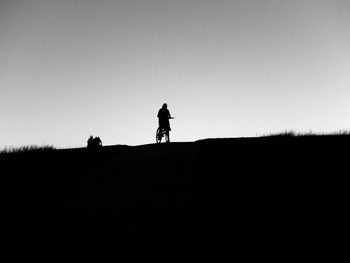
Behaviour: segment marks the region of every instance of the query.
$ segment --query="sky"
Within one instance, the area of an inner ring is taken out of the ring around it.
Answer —
[[[171,114],[176,118],[171,121],[171,141],[192,141],[207,138],[230,137],[248,137],[289,130],[301,131],[330,132],[350,129],[350,1],[344,0],[118,0],[0,0],[0,147],[49,144],[59,148],[84,147],[89,136],[100,136],[104,145],[126,144],[135,145],[154,143],[157,124],[157,113],[163,103],[167,103]]]

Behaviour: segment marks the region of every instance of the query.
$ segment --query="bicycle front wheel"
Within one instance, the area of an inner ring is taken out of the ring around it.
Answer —
[[[161,129],[158,127],[156,133],[156,143],[160,143],[162,139]]]

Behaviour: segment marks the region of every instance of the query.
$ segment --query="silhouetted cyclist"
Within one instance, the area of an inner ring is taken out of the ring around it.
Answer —
[[[167,109],[167,105],[165,102],[162,107],[158,112],[158,115],[157,115],[159,123],[159,128],[163,129],[165,130],[168,137],[169,137],[169,131],[171,131],[170,124],[169,120],[171,117],[169,110]]]

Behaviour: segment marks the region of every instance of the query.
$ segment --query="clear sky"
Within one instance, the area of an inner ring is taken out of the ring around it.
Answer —
[[[167,102],[170,112],[176,119],[171,122],[173,141],[191,141],[204,138],[223,137],[246,137],[287,130],[325,132],[350,128],[350,0],[342,0],[123,0],[0,0],[0,147],[33,144],[50,144],[60,148],[85,146],[89,135],[100,136],[105,145],[124,144],[135,145],[155,142],[155,131],[157,127],[156,113],[163,103]]]

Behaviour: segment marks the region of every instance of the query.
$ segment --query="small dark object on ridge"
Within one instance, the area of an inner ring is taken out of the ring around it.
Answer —
[[[102,142],[100,138],[98,137],[93,138],[93,136],[90,136],[88,140],[87,141],[87,148],[92,149],[96,149],[102,147]]]

